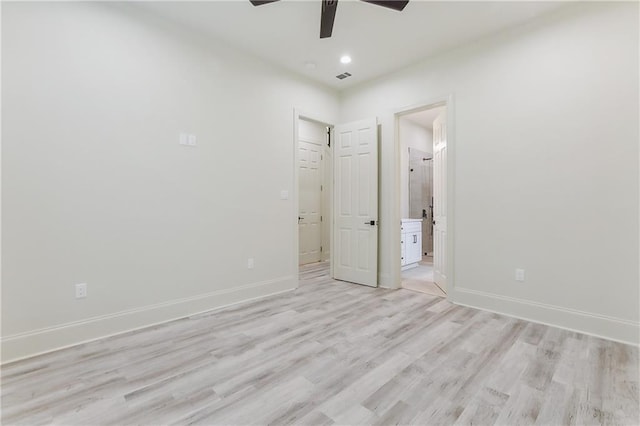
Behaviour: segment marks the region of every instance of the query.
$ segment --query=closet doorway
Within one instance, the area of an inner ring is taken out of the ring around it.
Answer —
[[[304,265],[329,260],[330,252],[330,228],[328,224],[330,217],[330,186],[328,182],[332,173],[331,167],[332,163],[330,145],[330,126],[304,117],[299,117],[297,130],[298,138],[298,192],[299,196],[298,211],[298,230],[299,242],[298,265]]]

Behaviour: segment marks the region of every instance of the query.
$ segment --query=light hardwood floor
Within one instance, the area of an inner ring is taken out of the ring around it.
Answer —
[[[326,265],[318,264],[303,268],[298,291],[217,311],[70,348],[2,367],[2,424],[11,424],[289,424],[455,424],[502,425],[639,424],[638,348],[451,304],[446,299],[404,290],[384,290],[337,282],[328,278]]]

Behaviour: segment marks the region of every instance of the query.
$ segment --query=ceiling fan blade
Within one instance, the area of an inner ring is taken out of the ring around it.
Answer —
[[[255,6],[258,6],[278,1],[280,0],[250,0],[251,4]]]
[[[331,37],[334,23],[338,0],[323,0],[322,3],[321,19],[320,32],[320,38],[327,38]]]
[[[406,7],[410,0],[362,0],[362,1],[384,7],[392,9],[398,11],[402,11]]]

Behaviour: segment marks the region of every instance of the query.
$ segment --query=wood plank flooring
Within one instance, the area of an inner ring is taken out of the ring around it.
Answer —
[[[127,424],[212,424],[238,425],[261,424],[408,424],[423,425],[458,424],[499,425],[537,424],[544,425],[639,424],[638,348],[451,304],[446,299],[404,290],[384,290],[333,281],[328,277],[326,265],[318,264],[302,269],[300,288],[295,292],[200,315],[82,345],[4,366],[1,373],[2,424],[122,425]]]

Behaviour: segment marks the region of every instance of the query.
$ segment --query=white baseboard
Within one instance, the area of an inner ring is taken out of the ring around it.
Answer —
[[[453,296],[449,300],[456,304],[467,306],[534,322],[578,332],[606,339],[636,346],[640,345],[640,323],[624,319],[595,314],[563,307],[541,303],[494,294],[464,288],[456,287]]]
[[[288,276],[227,289],[214,291],[209,293],[118,312],[22,333],[1,337],[1,364],[7,363],[99,339],[171,321],[204,312],[258,299],[294,290],[297,286],[297,280],[292,276]]]

